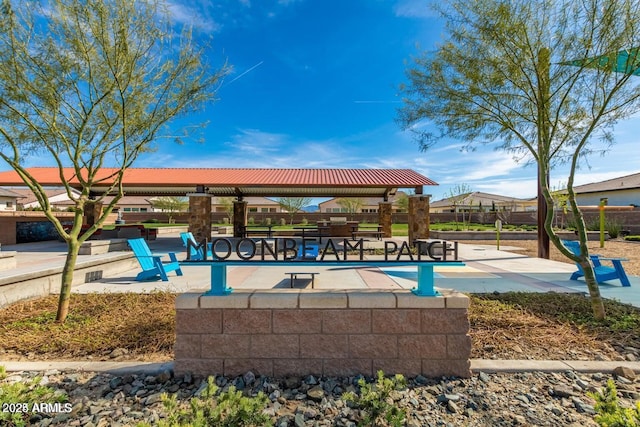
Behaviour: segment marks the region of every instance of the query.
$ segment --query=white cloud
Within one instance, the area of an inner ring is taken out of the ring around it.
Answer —
[[[522,178],[490,181],[477,183],[472,187],[473,190],[488,193],[512,197],[527,199],[533,198],[537,196],[537,179],[529,177],[527,178]]]
[[[222,26],[213,19],[208,17],[204,8],[197,9],[193,7],[190,7],[185,4],[174,1],[166,4],[171,17],[177,23],[190,26],[206,33],[214,33],[220,31]]]
[[[288,145],[288,136],[284,134],[272,133],[265,132],[255,129],[240,129],[238,134],[233,135],[230,141],[225,142],[225,146],[229,147],[233,151],[240,151],[239,155],[243,157],[249,155],[262,157],[276,153],[284,146]]]
[[[574,186],[600,182],[633,174],[638,173],[637,169],[633,170],[619,170],[608,172],[579,173],[576,173],[574,182]],[[566,178],[564,180],[566,183]]]
[[[399,17],[412,18],[428,18],[436,16],[430,6],[430,0],[399,0],[393,7],[394,14]]]

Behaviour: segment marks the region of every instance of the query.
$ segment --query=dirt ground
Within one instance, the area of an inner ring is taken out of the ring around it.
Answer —
[[[175,302],[173,294],[159,293],[141,297],[135,294],[108,295],[104,294],[81,298],[72,303],[73,314],[64,326],[46,321],[55,315],[57,296],[17,304],[12,310],[0,310],[0,359],[7,360],[125,360],[164,361],[173,359]],[[474,299],[470,311],[471,335],[473,344],[472,357],[490,359],[623,360],[627,348],[640,348],[639,334],[634,331],[626,336],[575,326],[538,312],[534,306],[519,307],[502,305]],[[625,269],[631,275],[640,275],[640,243],[612,240],[605,242],[605,248],[599,248],[599,242],[590,242],[589,247],[591,253],[611,257],[626,257]],[[537,253],[537,241],[501,241],[501,247],[517,247],[513,252],[535,257]],[[24,328],[19,325],[3,329],[4,325],[27,318],[33,319]],[[570,262],[552,245],[551,258],[558,261]],[[495,241],[466,241],[461,243],[495,246]],[[565,305],[558,310],[570,311],[573,307]],[[124,354],[116,356],[117,350],[128,349]],[[559,304],[556,298],[546,304]]]
[[[640,242],[630,242],[619,239],[605,241],[604,248],[600,248],[600,241],[589,242],[589,251],[591,255],[600,255],[604,257],[619,257],[629,259],[623,263],[626,272],[630,275],[640,276]],[[508,246],[520,248],[520,250],[513,250],[513,252],[523,254],[532,257],[537,257],[537,240],[500,240],[501,248]],[[550,252],[550,259],[562,262],[573,263],[569,260],[551,243]],[[476,240],[472,241],[460,241],[460,243],[497,246],[495,241],[485,241]]]

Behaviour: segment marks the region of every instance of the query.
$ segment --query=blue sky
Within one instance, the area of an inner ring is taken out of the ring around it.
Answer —
[[[465,183],[473,190],[525,198],[536,196],[536,167],[515,163],[508,154],[484,146],[473,152],[460,152],[460,141],[444,142],[427,152],[421,152],[410,133],[402,131],[395,121],[401,102],[398,86],[403,82],[406,65],[421,49],[432,49],[441,36],[443,24],[430,13],[426,0],[171,0],[170,9],[176,21],[193,24],[199,37],[211,37],[208,58],[214,65],[227,61],[233,68],[219,90],[216,101],[197,116],[189,117],[189,122],[209,121],[202,135],[204,142],[188,141],[181,147],[164,140],[156,153],[142,155],[135,167],[267,167],[300,168],[411,168],[438,182],[439,186],[424,189],[435,200],[445,197],[453,185]],[[640,127],[640,117],[619,124],[616,130],[617,142],[608,156],[591,158],[590,167],[580,170],[577,185],[638,172],[638,150],[634,146]],[[561,170],[551,176],[552,186],[567,179]]]

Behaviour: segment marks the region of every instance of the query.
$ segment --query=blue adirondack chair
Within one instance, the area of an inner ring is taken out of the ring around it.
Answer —
[[[137,259],[143,271],[136,276],[136,280],[140,281],[152,279],[158,276],[164,281],[168,281],[167,273],[175,270],[178,276],[183,275],[175,253],[168,253],[172,262],[163,263],[161,256],[152,254],[146,242],[142,237],[135,239],[129,239],[128,243]]]
[[[297,259],[300,260],[316,260],[319,254],[319,246],[316,244],[306,244],[305,247],[304,253],[300,252]]]
[[[605,258],[598,255],[589,255],[594,268],[594,272],[596,277],[596,282],[601,283],[610,280],[614,280],[619,279],[623,286],[630,286],[630,282],[622,264],[622,261],[628,260],[624,258]],[[562,240],[562,244],[578,256],[580,253],[579,241],[570,241]],[[582,267],[577,263],[578,271],[574,272],[571,277],[571,280],[577,280],[585,275]],[[610,261],[614,267],[612,267],[602,265],[601,261]]]
[[[188,252],[188,260],[204,260],[204,253],[203,248],[199,246],[191,232],[184,232],[179,234],[183,242],[183,246],[187,248]],[[208,260],[214,259],[211,248],[211,243],[207,243],[207,251],[206,255]]]

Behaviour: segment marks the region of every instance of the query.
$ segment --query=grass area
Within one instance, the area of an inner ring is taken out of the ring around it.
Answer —
[[[408,224],[392,224],[392,235],[395,236],[408,236]]]
[[[120,348],[128,350],[126,358],[141,360],[167,360],[172,358],[175,338],[175,294],[160,292],[149,294],[72,294],[70,316],[65,324],[54,323],[57,300],[55,296],[14,304],[0,310],[0,350],[0,358],[10,355],[47,359],[84,358],[91,356],[97,359],[106,359],[114,349]],[[569,350],[588,356],[595,351],[613,356],[612,346],[640,347],[640,309],[612,301],[606,300],[607,319],[600,323],[592,318],[589,300],[581,295],[525,293],[507,293],[503,294],[472,295],[469,313],[474,357],[524,358],[514,350],[514,343],[531,358],[564,359]]]

